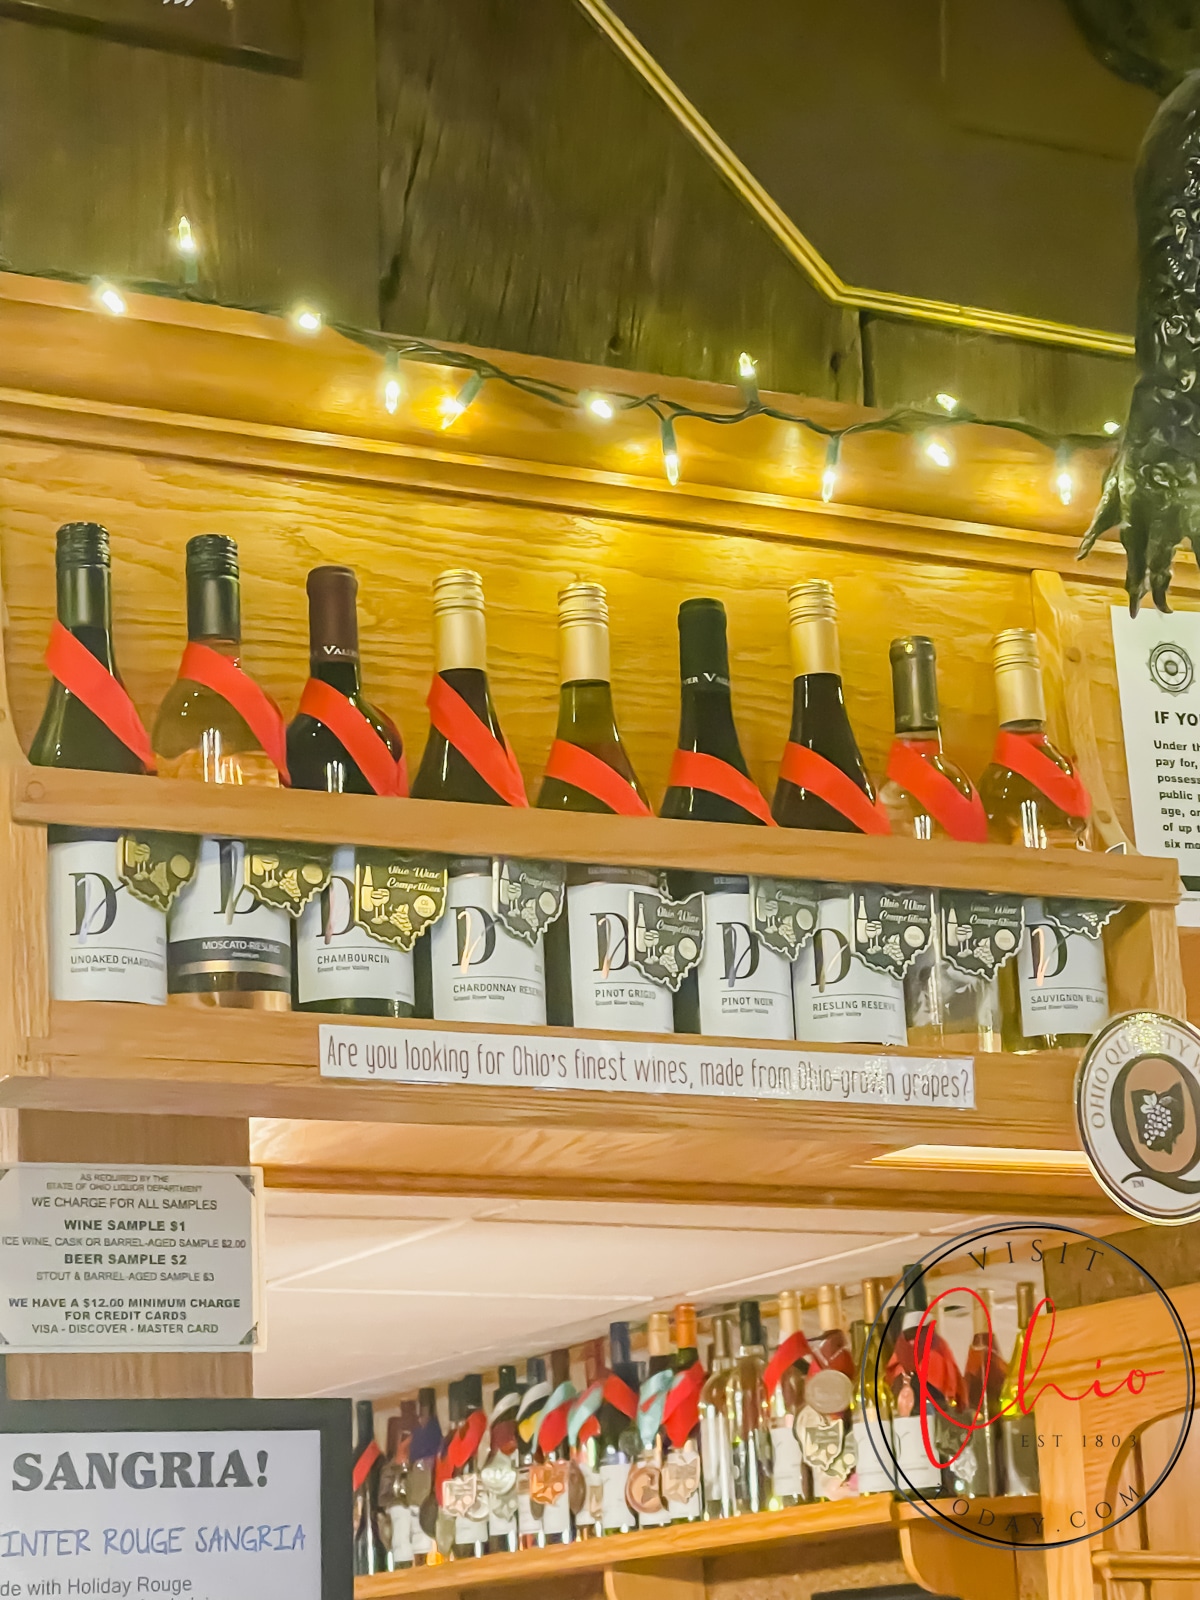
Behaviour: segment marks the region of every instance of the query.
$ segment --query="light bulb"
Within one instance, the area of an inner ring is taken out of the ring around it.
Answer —
[[[472,372],[456,396],[446,396],[441,402],[440,407],[443,418],[443,428],[449,428],[458,418],[462,416],[478,395],[482,388],[483,378],[479,372]]]
[[[1057,474],[1056,485],[1061,503],[1066,507],[1071,504],[1073,490],[1073,479],[1069,470],[1063,469]]]
[[[101,282],[96,285],[93,292],[94,297],[101,306],[112,315],[117,316],[124,315],[127,310],[126,302],[119,292],[109,283]]]
[[[176,248],[180,255],[193,257],[198,254],[198,243],[189,220],[185,215],[181,215],[176,226],[175,232]]]
[[[938,439],[932,439],[925,447],[925,453],[929,459],[942,468],[948,468],[952,462],[952,456],[946,445]]]
[[[754,379],[756,375],[756,364],[748,352],[742,351],[738,359],[738,369],[739,377],[743,379]]]
[[[664,468],[668,481],[673,487],[678,484],[680,475],[680,460],[673,422],[669,415],[661,418],[660,429]]]
[[[939,392],[935,397],[938,404],[947,412],[952,414],[958,409],[959,402],[957,397],[947,392]]]
[[[322,314],[310,306],[301,304],[295,307],[290,314],[290,319],[294,327],[307,334],[313,334],[319,331],[323,324]]]
[[[836,467],[827,465],[822,473],[821,492],[821,497],[824,504],[832,501],[836,484],[837,473]]]
[[[614,415],[614,407],[606,397],[600,394],[592,394],[586,397],[585,402],[587,409],[598,418],[607,421],[612,419]]]
[[[1104,422],[1103,427],[1103,432],[1108,435],[1112,436],[1120,432],[1121,426],[1121,422],[1111,419]]]
[[[392,376],[387,379],[384,386],[384,403],[386,411],[393,416],[398,409],[401,396],[401,384],[398,377]]]

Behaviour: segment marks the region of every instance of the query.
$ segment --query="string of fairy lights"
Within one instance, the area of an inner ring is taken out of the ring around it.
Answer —
[[[1016,432],[1047,447],[1053,457],[1053,483],[1061,504],[1070,506],[1077,485],[1072,462],[1076,451],[1111,446],[1122,427],[1118,420],[1105,421],[1101,433],[1053,433],[1026,421],[979,416],[949,392],[939,392],[924,406],[909,405],[838,427],[761,400],[756,363],[747,351],[738,357],[736,380],[743,401],[740,409],[723,411],[693,406],[660,393],[632,394],[613,387],[583,389],[508,370],[478,354],[327,319],[315,305],[301,301],[283,313],[276,307],[232,305],[203,295],[199,289],[200,239],[188,218],[182,215],[170,231],[170,244],[180,264],[180,282],[143,281],[125,283],[125,291],[159,295],[285,318],[297,333],[312,337],[327,328],[373,351],[380,359],[379,400],[389,417],[398,414],[408,393],[404,370],[408,365],[434,366],[465,374],[460,385],[440,402],[441,427],[448,430],[474,405],[489,384],[502,384],[563,410],[582,411],[604,423],[639,412],[655,418],[666,480],[676,487],[684,474],[676,424],[684,419],[725,427],[762,417],[791,425],[826,441],[819,496],[826,504],[835,500],[843,443],[855,434],[892,433],[912,436],[925,458],[937,468],[950,468],[954,458],[948,435],[953,427],[972,424]],[[37,274],[90,285],[95,305],[112,316],[125,316],[129,307],[118,283],[59,272]]]

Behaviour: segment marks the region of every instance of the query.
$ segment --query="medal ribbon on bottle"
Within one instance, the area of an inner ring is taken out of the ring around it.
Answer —
[[[1065,773],[1047,752],[1045,735],[1039,731],[1019,732],[1003,729],[998,732],[992,760],[1025,778],[1062,812],[1071,817],[1087,818],[1092,810],[1090,797],[1079,775]]]
[[[972,788],[970,795],[964,795],[950,779],[933,764],[932,758],[941,752],[938,740],[897,740],[892,745],[887,764],[887,777],[909,793],[938,824],[955,840],[982,843],[987,841],[987,819],[979,794]]]
[[[668,778],[668,787],[694,788],[718,795],[752,814],[765,825],[772,827],[777,825],[763,796],[753,781],[728,762],[706,753],[676,749]]]
[[[569,1416],[572,1403],[578,1396],[572,1383],[564,1381],[551,1393],[539,1415],[536,1437],[536,1447],[543,1455],[548,1455],[556,1449],[567,1435]]]
[[[455,1470],[475,1457],[488,1425],[486,1413],[480,1410],[471,1413],[467,1420],[458,1427],[447,1443],[445,1451],[438,1461],[435,1476],[439,1497],[444,1482]]]
[[[890,833],[890,826],[886,816],[851,778],[825,757],[805,746],[790,741],[786,744],[780,766],[780,778],[815,794],[857,827],[863,834],[886,835]]]
[[[297,711],[319,721],[339,740],[377,795],[407,797],[409,792],[406,761],[402,753],[399,758],[393,757],[387,744],[370,722],[349,698],[322,680],[310,677],[306,682]]]
[[[650,816],[651,812],[628,779],[594,754],[567,741],[556,739],[552,745],[545,768],[545,776],[571,785],[599,800],[617,815]]]
[[[353,1465],[352,1482],[353,1493],[357,1493],[364,1485],[375,1463],[381,1459],[383,1453],[375,1440],[371,1438]]]
[[[802,1358],[819,1359],[803,1332],[798,1329],[779,1344],[765,1368],[764,1381],[768,1396],[772,1396],[786,1371]]]
[[[675,1375],[663,1412],[663,1424],[672,1447],[679,1450],[698,1425],[700,1395],[708,1375],[698,1360],[690,1367]]]
[[[507,739],[499,739],[450,684],[439,674],[434,676],[427,699],[432,726],[466,759],[484,781],[510,806],[527,809],[528,803],[521,772]]]
[[[609,1372],[604,1379],[602,1397],[605,1402],[611,1405],[631,1420],[636,1416],[638,1405],[638,1395],[617,1374]]]
[[[906,1370],[923,1370],[926,1384],[952,1406],[964,1406],[966,1399],[965,1383],[952,1351],[937,1331],[933,1323],[921,1320],[915,1341],[902,1331],[898,1336],[885,1374],[889,1383]]]
[[[51,675],[95,715],[123,745],[135,755],[151,774],[156,770],[150,738],[130,697],[116,677],[57,618],[52,625],[44,661]]]
[[[649,1376],[641,1386],[636,1414],[637,1431],[644,1450],[651,1450],[661,1427],[668,1394],[675,1376],[671,1369],[667,1368]]]
[[[265,691],[234,662],[203,643],[190,640],[185,648],[178,672],[178,678],[198,683],[224,699],[243,719],[276,768],[283,784],[291,785],[286,760],[286,736],[284,719],[278,707]]]
[[[577,1445],[595,1437],[600,1431],[597,1414],[604,1399],[604,1379],[597,1379],[586,1388],[570,1407],[568,1415],[568,1437],[570,1448],[575,1449]]]
[[[530,1444],[537,1430],[544,1403],[550,1394],[550,1384],[545,1381],[532,1385],[520,1398],[516,1421],[517,1432],[524,1443]]]

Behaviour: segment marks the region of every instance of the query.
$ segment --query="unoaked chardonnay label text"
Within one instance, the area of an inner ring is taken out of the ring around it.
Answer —
[[[540,935],[534,947],[508,933],[494,912],[491,875],[470,873],[449,879],[446,914],[430,929],[433,1008],[437,1020],[545,1025],[546,1011],[543,945]]]
[[[336,848],[329,886],[305,905],[298,920],[296,942],[298,1001],[303,1004],[351,999],[371,999],[412,1005],[414,1001],[413,956],[372,938],[353,920],[355,852],[352,847]]]
[[[117,1001],[165,1005],[167,994],[166,920],[163,913],[135,898],[117,873],[117,840],[97,838],[52,843],[48,850],[49,930],[51,953],[51,994],[58,1001]]]
[[[765,946],[751,925],[749,889],[745,879],[718,881],[718,887],[705,895],[705,942],[698,969],[700,1030],[704,1035],[781,1040],[794,1038],[792,996],[788,961]]]

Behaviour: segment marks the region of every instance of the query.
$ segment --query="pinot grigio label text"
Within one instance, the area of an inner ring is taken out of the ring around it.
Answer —
[[[6,1352],[98,1352],[234,1351],[259,1347],[263,1342],[257,1306],[257,1238],[261,1176],[252,1169],[18,1163],[0,1170],[0,1340]]]
[[[326,1077],[390,1083],[452,1084],[709,1096],[782,1101],[901,1105],[968,1109],[974,1106],[974,1062],[972,1057],[894,1057],[876,1054],[838,1053],[677,1039],[637,1041],[554,1037],[536,1033],[499,1035],[467,1028],[451,1030],[401,1024],[378,1026],[321,1024],[319,1031],[320,1073]]]

